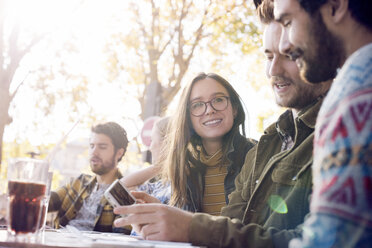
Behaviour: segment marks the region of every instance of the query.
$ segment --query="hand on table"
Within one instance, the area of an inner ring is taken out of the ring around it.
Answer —
[[[162,204],[148,203],[150,204],[136,204],[128,206],[122,206],[114,209],[114,214],[126,214],[127,217],[117,219],[114,223],[115,227],[120,227],[128,225],[132,225],[137,233],[141,235],[144,239],[153,240],[169,241],[188,242],[189,240],[189,229],[192,217],[193,214],[174,207]]]

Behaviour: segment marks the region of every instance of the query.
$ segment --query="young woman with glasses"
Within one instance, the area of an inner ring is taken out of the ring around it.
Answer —
[[[219,215],[221,208],[228,203],[228,195],[235,189],[234,180],[240,171],[247,153],[254,145],[256,141],[245,138],[244,124],[245,120],[245,114],[241,100],[238,94],[228,82],[219,75],[211,73],[207,74],[201,73],[188,84],[183,92],[176,112],[171,118],[166,141],[167,153],[163,160],[164,177],[171,182],[172,194],[169,204],[194,212],[204,212]]]

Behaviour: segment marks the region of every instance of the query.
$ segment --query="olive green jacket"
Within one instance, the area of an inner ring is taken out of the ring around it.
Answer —
[[[311,167],[313,160],[312,156],[314,131],[316,119],[322,100],[318,100],[300,112],[294,122],[291,112],[287,111],[279,118],[278,122],[268,127],[256,146],[248,152],[242,169],[235,181],[236,190],[229,195],[230,202],[222,211],[222,215],[230,217],[214,217],[200,213],[194,214],[189,231],[189,236],[192,244],[213,247],[287,247],[290,240],[300,234],[299,226],[303,221],[305,216],[309,211],[309,197],[311,193],[312,185]],[[295,143],[291,149],[281,152],[282,138],[283,133],[291,133]]]

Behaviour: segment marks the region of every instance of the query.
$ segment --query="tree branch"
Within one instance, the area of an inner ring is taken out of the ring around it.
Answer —
[[[27,73],[24,78],[21,82],[17,87],[14,92],[10,95],[10,101],[11,103],[13,99],[17,93],[19,89],[23,84],[27,78],[30,73],[30,71],[28,72]]]
[[[132,7],[134,11],[135,15],[135,22],[139,25],[139,29],[141,30],[144,40],[146,47],[147,47],[149,42],[147,33],[144,25],[141,21],[141,20],[138,7],[136,4],[131,4]]]

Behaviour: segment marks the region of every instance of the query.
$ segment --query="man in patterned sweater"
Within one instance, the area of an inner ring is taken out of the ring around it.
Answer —
[[[57,216],[54,222],[54,227],[59,228],[63,226],[70,225],[75,227],[80,230],[88,231],[115,232],[123,232],[128,233],[131,231],[113,227],[113,222],[118,216],[113,213],[113,208],[102,194],[115,179],[123,177],[117,167],[118,162],[122,159],[127,149],[128,141],[126,132],[119,124],[112,122],[102,124],[99,124],[91,128],[92,133],[90,137],[89,152],[90,163],[91,169],[95,176],[83,174],[73,180],[68,184],[51,193],[48,211],[58,211]]]
[[[281,52],[289,55],[297,64],[304,79],[312,83],[317,83],[332,78],[337,75],[328,94],[323,103],[318,116],[314,141],[314,154],[313,177],[314,190],[311,202],[311,215],[304,223],[302,240],[296,239],[291,242],[290,247],[371,247],[372,243],[372,17],[372,0],[273,0],[275,19],[282,24],[282,34],[280,44]]]

